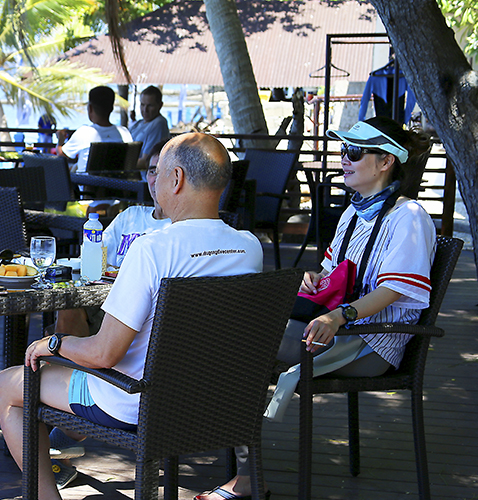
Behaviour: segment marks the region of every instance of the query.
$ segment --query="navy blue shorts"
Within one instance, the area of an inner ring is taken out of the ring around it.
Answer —
[[[87,382],[87,375],[85,372],[74,370],[70,379],[69,392],[69,405],[74,414],[87,419],[95,423],[109,427],[130,431],[137,431],[137,425],[126,423],[116,419],[105,412],[96,405],[90,394]]]

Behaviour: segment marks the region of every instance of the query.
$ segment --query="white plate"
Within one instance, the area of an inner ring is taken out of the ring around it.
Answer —
[[[38,274],[34,276],[10,276],[8,277],[4,276],[0,276],[0,286],[3,286],[8,289],[25,289],[29,288],[34,282],[38,276]]]

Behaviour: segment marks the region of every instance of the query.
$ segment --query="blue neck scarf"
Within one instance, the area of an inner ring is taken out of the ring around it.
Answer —
[[[380,192],[366,198],[364,198],[357,192],[351,197],[351,203],[355,209],[357,215],[367,221],[370,221],[378,215],[385,201],[388,197],[399,189],[400,185],[400,181],[395,181]]]

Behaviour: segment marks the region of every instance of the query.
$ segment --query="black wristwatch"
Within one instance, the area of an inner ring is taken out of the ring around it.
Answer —
[[[53,355],[57,355],[60,348],[61,347],[62,339],[65,335],[66,334],[58,334],[54,333],[50,338],[48,342],[48,348],[49,352]]]
[[[345,303],[338,306],[338,307],[342,309],[342,315],[346,321],[345,325],[344,325],[346,328],[349,327],[354,324],[354,323],[357,318],[358,313],[356,309],[356,308],[349,304]]]

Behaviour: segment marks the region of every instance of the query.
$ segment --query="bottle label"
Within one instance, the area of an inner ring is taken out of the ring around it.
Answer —
[[[103,232],[102,230],[94,229],[84,229],[84,239],[87,239],[86,238],[90,241],[94,243],[101,243],[102,241],[102,236]]]

